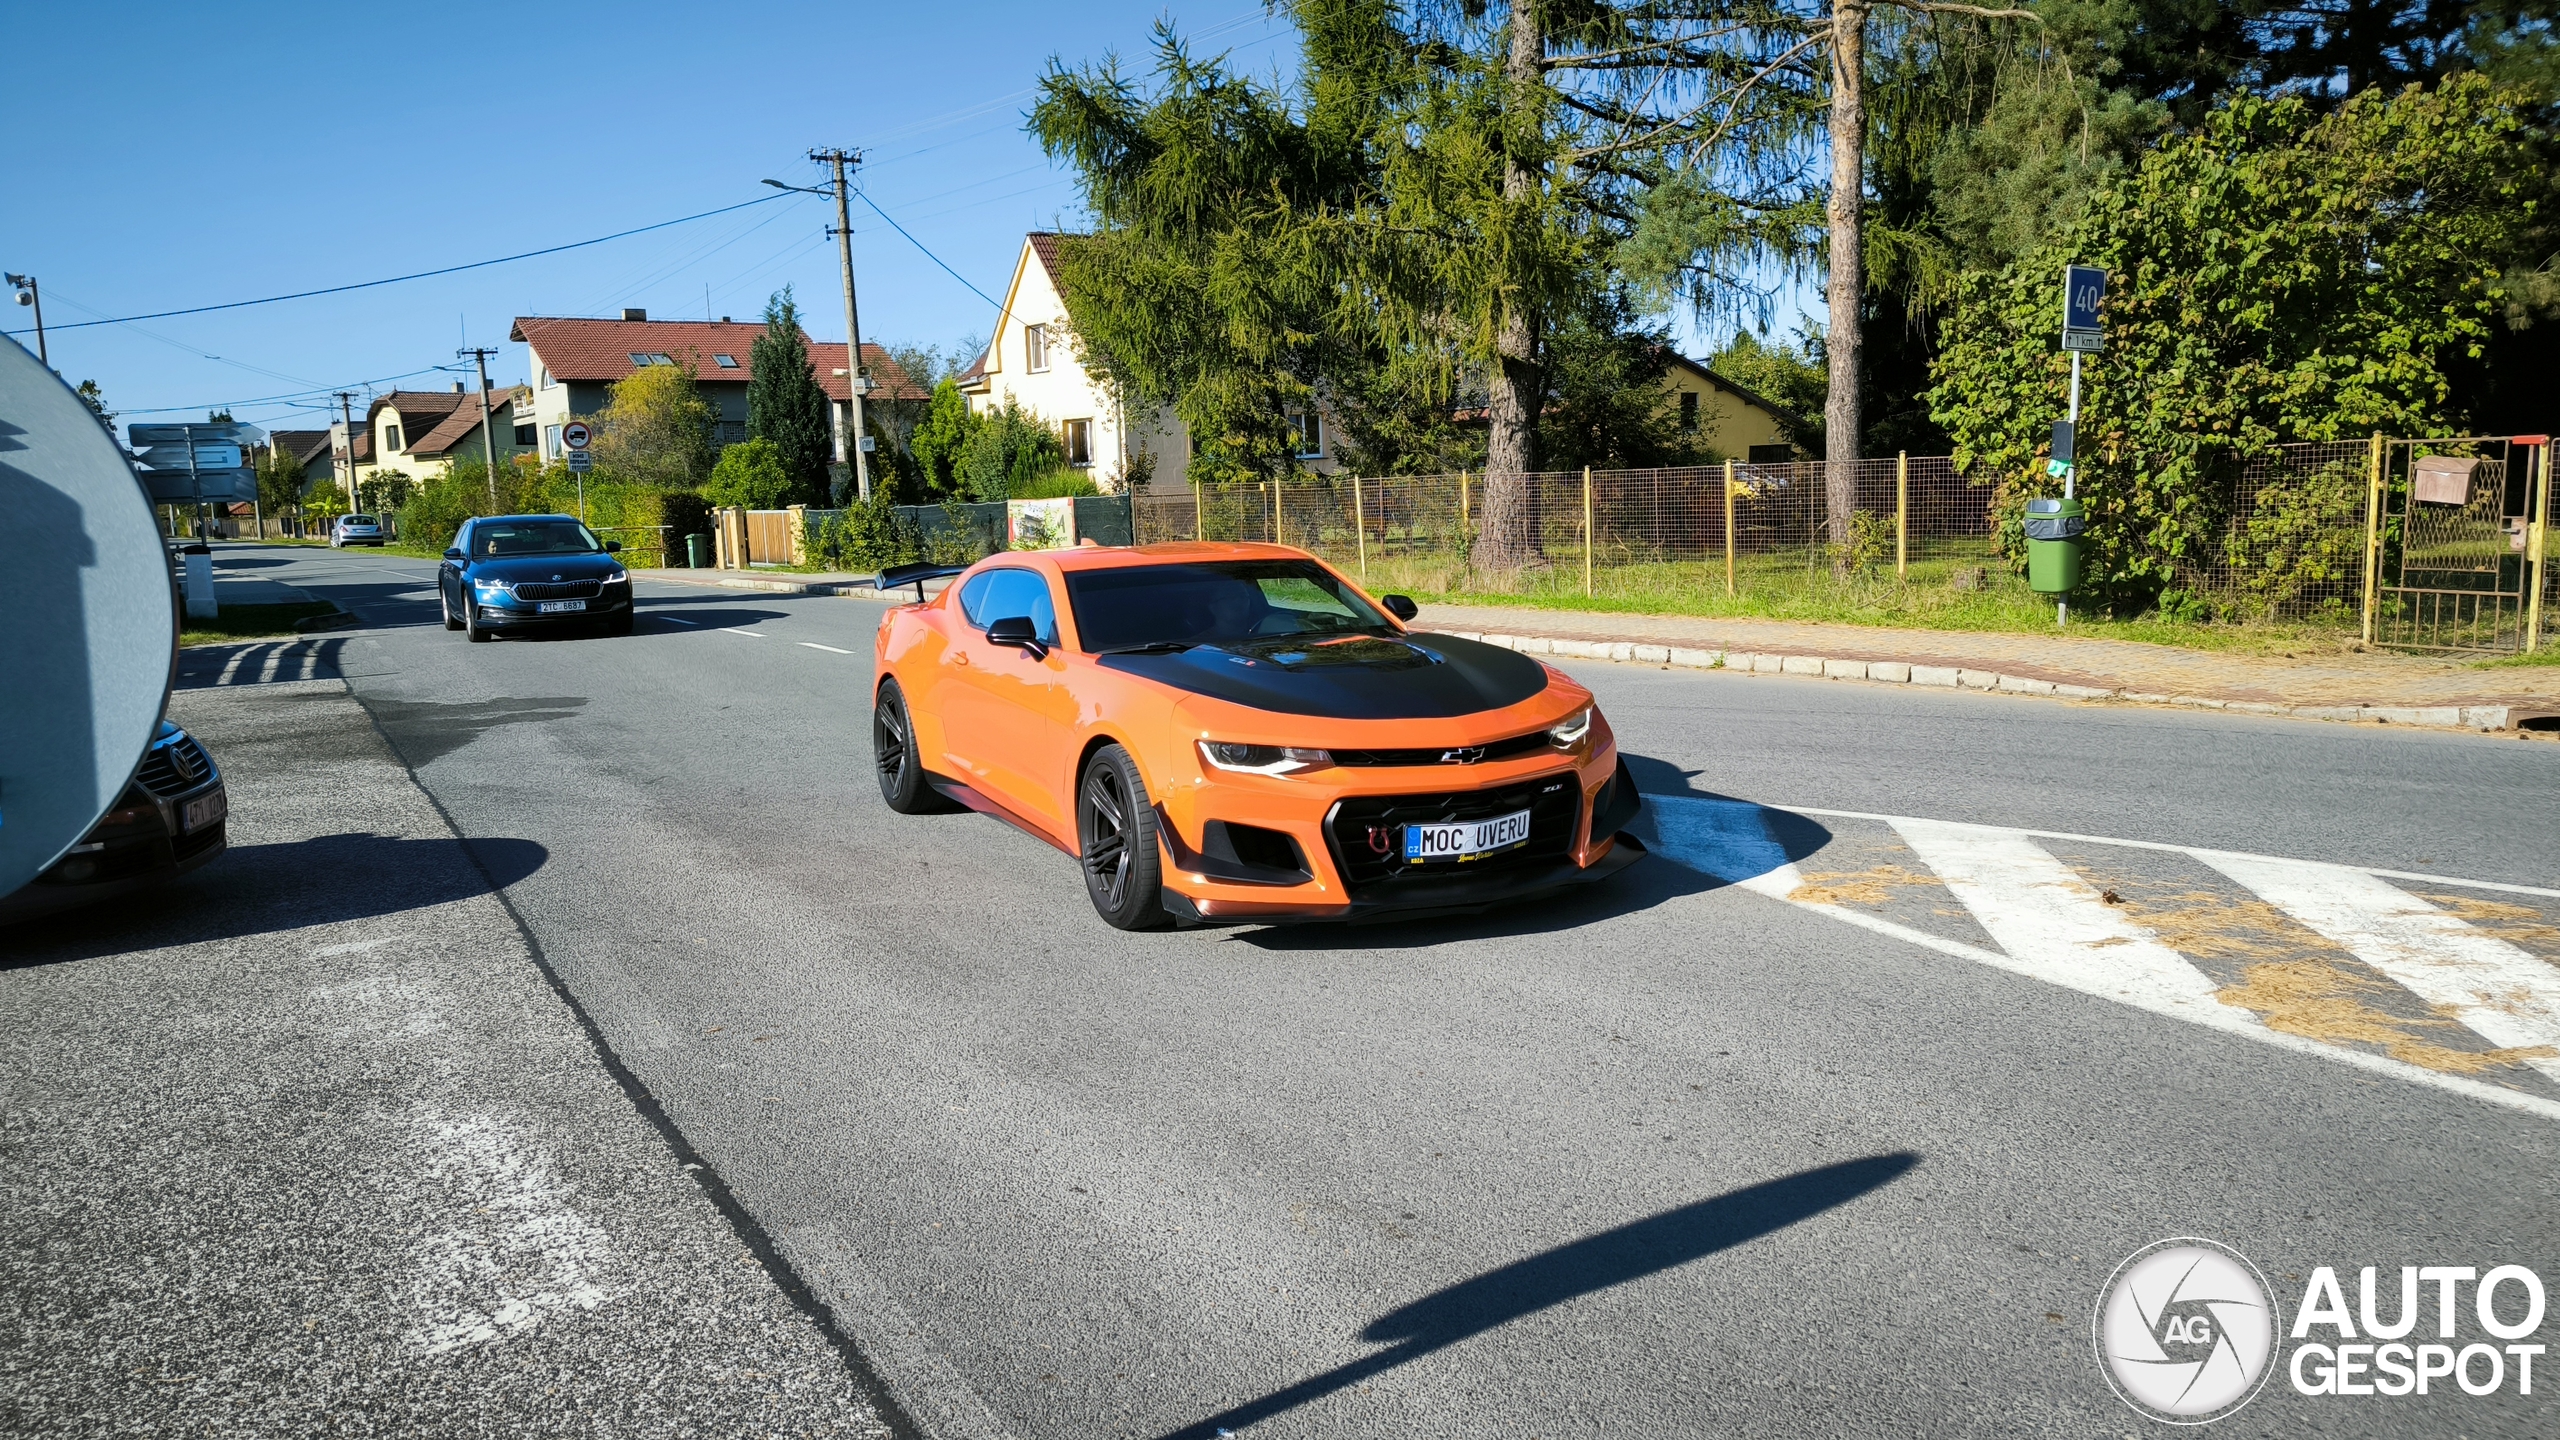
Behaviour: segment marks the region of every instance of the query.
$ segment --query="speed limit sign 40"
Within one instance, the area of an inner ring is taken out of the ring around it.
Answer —
[[[571,421],[564,426],[561,433],[562,444],[568,449],[574,451],[582,451],[588,448],[591,438],[591,432],[589,426],[583,422]]]

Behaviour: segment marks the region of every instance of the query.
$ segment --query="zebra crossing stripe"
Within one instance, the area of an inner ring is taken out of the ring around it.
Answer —
[[[2088,895],[2105,916],[2046,921],[2014,915],[2032,897],[2081,910],[2071,885],[2056,885],[2048,865],[2061,869],[2085,892],[2087,883],[2032,843],[2033,835],[2188,854],[2210,864],[2252,862],[2361,878],[2393,897],[2383,908],[2394,916],[2421,903],[2359,870],[2096,837],[2020,831],[1833,810],[1784,810],[1720,798],[1647,794],[1643,813],[1631,829],[1663,858],[1730,884],[1914,946],[2037,979],[2302,1055],[2560,1122],[2560,1100],[2266,1028],[2251,1011],[2213,1000],[2209,980],[2173,950]],[[1768,821],[1781,813],[1876,820],[1895,827],[1994,939],[2023,953],[1981,948],[1848,907],[1794,897],[1802,878]],[[2195,979],[2185,979],[2150,956],[2135,965],[2144,983],[2126,985],[2127,972],[2109,972],[2114,957],[2146,945],[2160,948]],[[2261,895],[2322,933],[2315,903],[2297,909],[2273,895]],[[1998,853],[1988,862],[1964,858],[1962,849],[1987,842]],[[2489,1030],[2465,1019],[2495,1044],[2514,1030]],[[2343,932],[2329,937],[2374,964]],[[2530,961],[2534,958],[2490,936],[2471,933]],[[1951,882],[1950,871],[1970,876],[1969,894]],[[2014,882],[2017,905],[2002,899],[2002,885]],[[2256,893],[2258,885],[2225,868],[2224,873]],[[2430,910],[2441,921],[2460,926],[2459,918]],[[2446,933],[2439,923],[2426,930],[2431,938]]]
[[[2560,1079],[2560,970],[2508,942],[2371,875],[2359,871],[2299,861],[2198,851],[2196,857],[2281,909],[2494,1044],[2518,1048],[2547,1047],[2550,1053],[2525,1061],[2545,1074]]]
[[[2191,1010],[2217,1024],[2238,1013],[2216,1000],[2217,985],[2188,960],[2113,908],[2079,874],[2019,832],[1965,824],[1903,818],[1893,827],[2008,955],[2029,974],[2067,988],[2179,1015]]]

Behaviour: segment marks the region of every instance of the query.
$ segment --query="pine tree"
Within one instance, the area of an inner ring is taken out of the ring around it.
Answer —
[[[798,497],[809,503],[824,504],[828,493],[828,467],[834,450],[828,400],[811,362],[790,286],[770,296],[764,315],[766,330],[753,341],[750,357],[751,375],[748,391],[748,429],[750,438],[768,440],[778,451]]]

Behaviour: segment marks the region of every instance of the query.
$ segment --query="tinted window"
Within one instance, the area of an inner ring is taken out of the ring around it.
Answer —
[[[998,619],[1020,616],[1030,616],[1042,641],[1050,643],[1056,642],[1055,608],[1046,578],[1032,571],[1000,567],[975,576],[962,591],[961,604],[965,617],[973,627],[983,631]]]
[[[350,514],[343,518],[347,525],[373,525],[377,523],[375,516],[366,514]]]
[[[1254,561],[1131,567],[1070,572],[1067,579],[1069,597],[1084,648],[1099,651],[1158,643],[1209,645],[1282,636],[1393,632],[1393,624],[1324,567],[1306,561]]]
[[[513,521],[477,521],[472,526],[468,553],[475,559],[517,556],[591,553],[602,550],[602,544],[585,526],[571,519]]]

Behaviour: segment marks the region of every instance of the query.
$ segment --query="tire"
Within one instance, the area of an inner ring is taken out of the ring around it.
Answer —
[[[478,622],[476,605],[466,599],[464,603],[464,627],[468,640],[473,643],[484,643],[492,638],[492,633]]]
[[[876,697],[873,718],[875,769],[883,799],[892,811],[907,815],[946,813],[953,808],[928,782],[901,687],[894,678],[883,682]]]
[[[448,631],[458,631],[464,629],[464,622],[456,617],[452,612],[449,601],[440,584],[439,589],[439,605],[444,628]]]
[[[1160,902],[1161,863],[1153,809],[1137,766],[1126,750],[1114,743],[1095,753],[1078,785],[1076,812],[1082,871],[1093,906],[1106,922],[1122,931],[1158,928],[1169,920]]]

